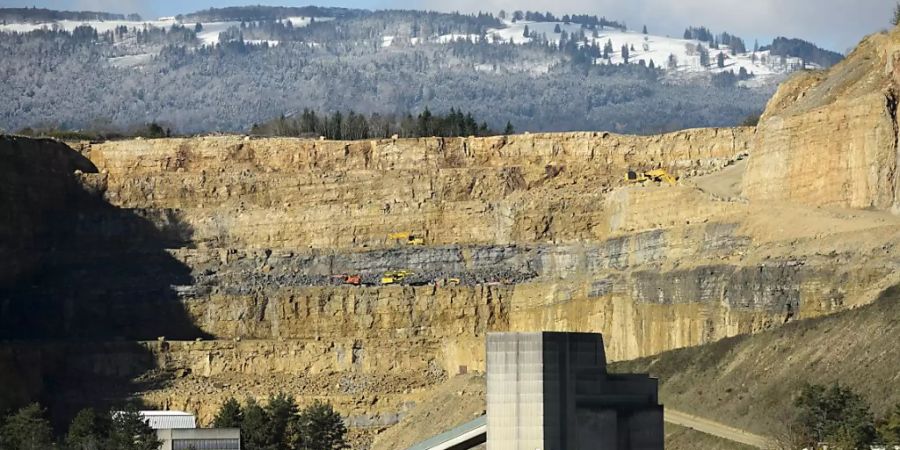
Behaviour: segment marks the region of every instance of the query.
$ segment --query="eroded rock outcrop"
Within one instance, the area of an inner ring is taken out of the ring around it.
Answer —
[[[753,144],[753,154],[744,182],[744,194],[754,201],[787,200],[812,205],[881,209],[900,213],[900,155],[898,145],[897,103],[900,98],[900,28],[869,36],[844,60],[826,72],[802,74],[783,84],[770,102],[760,123]]]

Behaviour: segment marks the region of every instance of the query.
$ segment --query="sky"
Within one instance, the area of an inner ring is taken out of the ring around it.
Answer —
[[[239,0],[0,0],[1,7],[38,7],[69,10],[88,10],[125,13],[137,12],[146,18],[174,15],[214,7],[254,4],[293,6],[315,5],[373,9],[395,8],[469,12],[485,11],[490,12],[521,10],[550,11],[557,15],[572,13],[597,15],[625,22],[631,29],[640,29],[645,23],[653,34],[680,36],[688,25],[706,26],[716,33],[726,31],[744,38],[750,46],[756,38],[762,46],[777,36],[795,37],[811,41],[822,47],[843,53],[851,49],[866,35],[887,28],[893,0],[309,0],[302,2],[293,1]]]

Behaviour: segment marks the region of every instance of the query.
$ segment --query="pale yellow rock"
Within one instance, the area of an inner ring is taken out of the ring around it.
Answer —
[[[744,184],[744,195],[753,201],[783,200],[817,206],[832,206],[886,210],[900,213],[900,157],[898,142],[897,104],[900,99],[900,74],[897,63],[900,59],[900,30],[895,29],[889,33],[880,33],[868,37],[844,60],[825,73],[801,74],[781,86],[769,105],[758,127]]]

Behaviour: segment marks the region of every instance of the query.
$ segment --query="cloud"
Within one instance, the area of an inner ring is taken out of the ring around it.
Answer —
[[[880,30],[888,26],[888,18],[892,6],[883,0],[630,0],[458,0],[451,2],[440,0],[388,0],[396,7],[431,9],[440,11],[457,10],[463,12],[528,10],[549,11],[559,14],[569,13],[594,14],[617,20],[623,20],[634,30],[645,24],[655,33],[677,36],[683,33],[684,28],[691,25],[703,25],[715,32],[727,31],[751,41],[758,37],[761,43],[777,36],[796,37],[812,41],[821,46],[842,52],[856,45],[863,36]]]

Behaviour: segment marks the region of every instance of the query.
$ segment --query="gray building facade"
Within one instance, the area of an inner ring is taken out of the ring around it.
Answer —
[[[657,380],[641,374],[607,374],[603,342],[601,334],[538,332],[534,333],[489,333],[487,341],[487,450],[660,450],[664,449],[663,408],[658,402]]]
[[[162,443],[160,450],[240,450],[240,429],[218,428],[211,429],[195,428],[193,429],[161,429],[157,430],[157,435]]]

